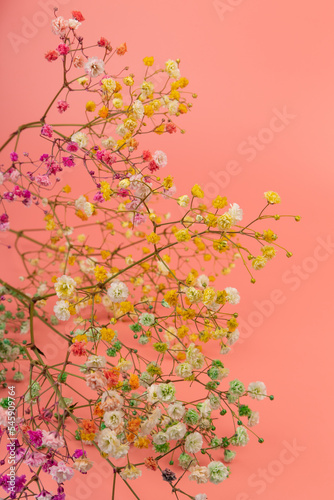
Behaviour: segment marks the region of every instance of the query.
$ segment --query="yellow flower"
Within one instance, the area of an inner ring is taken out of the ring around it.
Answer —
[[[197,184],[195,184],[192,189],[191,192],[194,197],[203,198],[204,198],[204,192],[201,187]]]
[[[164,295],[164,299],[170,306],[174,307],[177,305],[178,299],[178,292],[175,290],[170,290]]]
[[[235,331],[238,326],[238,324],[237,320],[233,317],[227,321],[227,325],[230,332],[231,332]]]
[[[124,301],[120,303],[120,308],[122,313],[125,314],[132,312],[134,312],[134,307],[132,303],[128,301]]]
[[[156,133],[159,135],[161,135],[165,130],[165,126],[166,125],[162,124],[161,125],[155,128],[154,131]]]
[[[102,266],[95,265],[94,272],[95,277],[98,282],[102,282],[106,280],[107,276],[107,272],[105,268]]]
[[[252,266],[255,270],[259,270],[263,268],[266,264],[267,262],[267,258],[263,256],[257,256],[252,262]]]
[[[188,333],[189,332],[189,328],[187,326],[183,325],[179,328],[178,328],[177,332],[177,336],[181,339],[185,337]]]
[[[101,328],[101,330],[100,331],[102,340],[107,341],[105,342],[111,343],[114,338],[116,334],[117,333],[113,330],[109,328]]]
[[[110,78],[104,78],[103,80],[102,78],[101,86],[102,90],[103,90],[110,93],[114,92],[116,89],[116,83],[114,79]]]
[[[100,189],[104,199],[107,201],[110,200],[112,192],[111,187],[109,183],[105,181],[101,181],[101,187]]]
[[[214,214],[210,213],[208,214],[207,214],[204,220],[205,224],[209,227],[216,227],[217,225],[217,218]]]
[[[206,288],[203,294],[203,298],[202,301],[204,305],[209,305],[213,303],[215,301],[216,297],[216,291],[211,287],[206,287]]]
[[[193,240],[195,244],[199,251],[201,251],[205,250],[206,247],[204,243],[200,237],[195,237]]]
[[[109,258],[111,254],[110,252],[105,250],[101,250],[101,253],[100,251],[102,259],[105,260]]]
[[[268,246],[266,245],[261,248],[263,255],[266,259],[270,260],[275,257],[276,253],[276,251],[273,246]]]
[[[221,291],[218,291],[217,293],[216,302],[221,305],[223,305],[227,302],[226,301],[227,294],[225,290]]]
[[[176,90],[172,90],[169,95],[169,98],[172,100],[176,99],[177,100],[181,99],[180,98],[180,93]]]
[[[138,437],[137,438],[134,442],[134,445],[135,447],[140,449],[144,448],[148,448],[150,443],[149,439],[145,436],[141,437],[142,436]]]
[[[153,232],[151,234],[146,236],[147,241],[150,243],[156,244],[157,243],[160,241],[160,236]]]
[[[177,82],[179,86],[179,87],[184,88],[189,84],[189,80],[187,78],[183,77],[181,77]]]
[[[221,253],[228,250],[228,245],[226,241],[222,239],[218,239],[220,240],[213,240],[213,249]]]
[[[232,225],[232,217],[230,214],[226,213],[224,214],[218,218],[217,223],[219,229],[223,231],[227,229],[230,229]]]
[[[63,188],[63,191],[66,193],[70,193],[71,191],[71,187],[69,185],[65,185]]]
[[[91,112],[92,112],[96,109],[96,105],[95,102],[91,101],[88,101],[86,104],[86,111]]]
[[[134,79],[130,76],[126,77],[125,78],[124,76],[123,81],[126,86],[132,86],[134,83]]]
[[[184,104],[180,104],[178,110],[181,114],[186,114],[188,111],[188,109],[186,105]]]
[[[212,205],[214,208],[219,209],[224,208],[227,204],[227,198],[225,197],[218,196],[213,200]]]
[[[85,86],[88,82],[89,81],[87,77],[81,77],[77,79],[78,83],[83,86]]]
[[[272,230],[268,229],[267,231],[263,231],[263,238],[266,242],[271,243],[271,242],[276,240],[277,238],[277,236]]]
[[[144,108],[144,114],[149,117],[151,117],[154,113],[154,109],[152,105],[145,105]]]
[[[169,176],[168,175],[165,179],[164,177],[163,184],[164,188],[167,189],[171,188],[173,185],[173,177]]]
[[[272,191],[268,191],[264,193],[264,196],[268,202],[268,203],[273,204],[277,204],[281,202],[281,199],[277,192]]]
[[[147,66],[152,66],[154,63],[154,58],[152,57],[145,57],[143,60],[144,64]]]
[[[189,241],[191,238],[190,233],[189,235],[188,229],[181,229],[175,233],[175,238],[176,236],[177,241],[182,242]]]

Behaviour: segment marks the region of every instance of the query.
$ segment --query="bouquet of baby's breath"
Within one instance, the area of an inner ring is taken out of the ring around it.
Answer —
[[[114,48],[104,36],[95,44],[86,46],[78,30],[84,19],[80,12],[73,12],[70,20],[55,16],[51,29],[60,40],[56,48],[46,53],[46,60],[60,65],[64,81],[40,120],[20,126],[5,143],[13,151],[6,155],[0,174],[2,188],[0,226],[14,241],[10,255],[22,261],[23,276],[13,276],[13,284],[1,280],[0,360],[3,365],[0,375],[5,395],[0,402],[1,439],[6,443],[0,484],[9,498],[66,499],[64,483],[76,474],[86,474],[93,466],[92,456],[95,448],[113,469],[113,480],[105,498],[116,498],[116,478],[125,483],[135,498],[139,498],[129,481],[140,477],[145,467],[166,481],[178,500],[183,495],[200,500],[208,498],[203,492],[192,497],[179,482],[184,478],[200,483],[220,483],[229,477],[229,465],[239,447],[247,444],[250,432],[263,442],[253,430],[260,417],[249,405],[250,399],[262,400],[268,396],[263,382],[224,381],[229,374],[224,357],[239,337],[236,307],[240,299],[237,289],[220,285],[240,259],[251,276],[270,262],[281,247],[276,243],[277,235],[270,229],[257,229],[259,220],[281,219],[270,208],[281,201],[277,192],[265,192],[265,206],[256,218],[243,226],[243,211],[236,202],[229,205],[225,196],[217,196],[208,207],[203,202],[205,193],[198,183],[190,187],[192,193],[177,195],[172,175],[166,175],[167,155],[161,150],[149,150],[146,135],[184,133],[179,124],[197,96],[188,91],[188,79],[181,74],[180,61],[168,60],[163,69],[154,69],[154,57],[145,57],[143,74],[139,78],[125,69],[115,70],[128,48],[125,43]],[[61,339],[66,349],[60,349],[55,363],[43,351],[43,338],[48,334]],[[54,123],[49,117],[55,110],[69,118],[77,96],[84,116],[62,124]],[[21,147],[27,129],[35,129],[42,148],[38,155],[27,152],[28,143]],[[31,227],[21,220],[22,211],[30,212]],[[10,365],[15,372],[7,387],[6,376]],[[53,488],[45,487],[49,476],[54,482]]]

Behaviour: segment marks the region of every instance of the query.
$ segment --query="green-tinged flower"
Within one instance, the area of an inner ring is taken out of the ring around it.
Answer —
[[[143,326],[152,326],[155,322],[155,315],[150,313],[142,313],[139,319],[139,323]]]
[[[184,420],[187,424],[192,425],[196,425],[199,419],[199,414],[194,409],[190,409],[185,413],[184,418]]]

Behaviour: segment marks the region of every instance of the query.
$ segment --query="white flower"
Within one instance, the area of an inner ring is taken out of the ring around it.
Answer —
[[[190,468],[190,472],[189,479],[192,480],[196,481],[197,484],[200,484],[207,483],[210,474],[208,468],[204,466],[196,465]]]
[[[47,283],[41,283],[38,288],[37,290],[37,294],[40,296],[46,294],[48,288],[46,284]]]
[[[117,438],[116,433],[112,430],[108,428],[105,428],[101,431],[100,431],[97,437],[97,442],[98,446],[103,453],[112,454],[120,444],[120,442]]]
[[[128,454],[129,450],[129,446],[126,442],[126,444],[120,444],[119,447],[118,445],[114,451],[113,450],[112,456],[117,459],[122,458]]]
[[[167,265],[164,261],[160,261],[160,259],[157,264],[158,272],[164,276],[167,276],[169,273],[169,269]]]
[[[249,439],[249,437],[247,431],[244,427],[240,426],[236,428],[236,433],[232,438],[230,443],[236,446],[244,446],[248,443]]]
[[[93,57],[89,58],[85,65],[85,70],[87,74],[88,74],[93,78],[98,76],[104,72],[104,61],[99,59],[96,57]]]
[[[132,368],[132,362],[129,358],[128,360],[123,358],[121,358],[117,365],[118,370],[122,373],[124,373],[130,369]]]
[[[76,132],[78,133],[74,133],[71,137],[71,141],[76,143],[80,148],[83,148],[87,146],[88,142],[88,138],[86,134],[82,132]]]
[[[74,473],[73,469],[72,469],[65,464],[65,462],[61,461],[56,465],[52,465],[54,466],[50,467],[49,472],[52,478],[57,481],[58,484],[62,483],[66,480],[70,480],[73,477]]]
[[[168,406],[167,411],[168,414],[170,418],[171,418],[174,420],[181,420],[181,419],[185,413],[185,409],[183,405],[180,401],[176,401],[175,403]]]
[[[63,321],[67,321],[70,317],[69,307],[69,303],[67,301],[61,300],[57,301],[56,305],[54,307],[54,312],[57,319]]]
[[[239,303],[240,301],[240,296],[236,288],[228,287],[224,289],[227,295],[226,297],[228,302],[233,305],[235,305]]]
[[[158,384],[152,384],[149,388],[148,390],[147,399],[149,403],[154,403],[158,401],[159,400],[158,391]]]
[[[206,494],[205,493],[203,494],[199,494],[195,495],[194,500],[207,500],[207,498],[208,498]]]
[[[150,434],[154,427],[156,426],[160,419],[162,414],[160,408],[155,408],[155,409],[146,421],[142,422],[141,427],[141,434],[144,435]]]
[[[249,396],[254,399],[259,400],[263,400],[266,396],[267,393],[265,384],[261,381],[257,381],[249,384],[248,389]]]
[[[133,465],[132,464],[128,464],[120,473],[120,476],[125,480],[131,479],[135,479],[141,476],[142,475],[142,471]]]
[[[187,195],[183,195],[179,197],[177,201],[178,205],[182,207],[186,207],[189,203],[190,200],[188,196]]]
[[[4,181],[4,176],[2,172],[0,172],[0,185],[2,185]]]
[[[188,435],[185,440],[185,450],[190,453],[196,453],[200,451],[202,447],[203,443],[203,439],[201,434],[199,432],[195,432],[193,433]]]
[[[120,123],[122,124],[119,124],[116,128],[116,133],[122,137],[126,135],[129,131],[124,125],[124,124]]]
[[[209,277],[203,274],[204,275],[200,275],[197,279],[197,285],[201,288],[203,289],[207,287],[209,283]]]
[[[168,60],[165,64],[166,71],[170,77],[177,80],[180,78],[181,74],[176,61],[172,60]]]
[[[165,167],[167,164],[167,155],[163,152],[158,150],[156,151],[155,151],[153,155],[153,159],[157,166],[161,168]]]
[[[179,101],[175,99],[168,103],[168,111],[170,115],[174,115],[178,112],[179,106]]]
[[[191,376],[192,374],[192,366],[190,363],[184,362],[186,363],[179,363],[181,364],[177,365],[176,370],[175,369],[177,375],[183,378],[187,378]]]
[[[115,303],[119,303],[126,300],[129,294],[128,288],[126,284],[120,281],[116,281],[112,282],[108,290],[107,294],[111,301]]]
[[[205,360],[204,356],[196,347],[194,343],[193,343],[189,345],[189,346],[186,353],[186,360],[190,363],[192,367],[196,369],[200,369],[203,365]]]
[[[168,428],[166,432],[167,435],[169,440],[177,440],[182,439],[187,431],[187,427],[184,423],[178,422],[178,423]]]
[[[218,484],[225,480],[228,477],[229,473],[228,469],[222,462],[218,461],[213,461],[209,463],[208,467],[210,475],[210,482],[215,483],[213,484]]]
[[[154,434],[153,438],[153,442],[158,445],[160,445],[165,444],[168,440],[168,434],[164,432],[161,431],[155,434]]]
[[[76,283],[71,277],[64,275],[60,277],[59,277],[55,283],[54,287],[57,294],[58,298],[63,299],[67,299],[71,298],[74,294],[76,287]]]
[[[229,205],[231,206],[227,212],[232,218],[232,225],[235,225],[237,221],[238,222],[242,221],[243,215],[243,211],[238,204],[234,203]]]
[[[71,19],[68,20],[68,25],[70,29],[74,30],[78,29],[78,28],[82,23],[76,20],[71,18]]]
[[[231,346],[239,339],[240,333],[238,329],[237,329],[233,332],[228,333],[226,342],[227,342],[228,345]]]
[[[248,418],[248,426],[251,427],[252,427],[258,424],[259,422],[259,412],[255,411],[252,411],[250,416]]]
[[[106,358],[103,356],[95,355],[91,355],[85,363],[86,367],[91,368],[96,368],[96,369],[105,367],[106,362]]]
[[[115,147],[117,145],[117,141],[112,137],[110,135],[110,137],[102,139],[101,142],[102,146],[107,149],[111,149]]]
[[[136,119],[142,119],[144,115],[144,107],[140,100],[136,100],[133,105],[132,110],[132,112]]]
[[[200,412],[201,416],[207,418],[205,417],[210,417],[210,416],[212,409],[209,398],[208,400],[207,398],[202,404],[200,408]]]

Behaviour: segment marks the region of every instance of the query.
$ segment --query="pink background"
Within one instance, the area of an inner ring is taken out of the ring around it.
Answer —
[[[159,137],[158,144],[169,156],[169,173],[173,175],[180,194],[188,191],[195,178],[212,197],[220,194],[241,205],[249,218],[263,208],[263,191],[276,189],[282,197],[281,212],[302,215],[302,221],[284,220],[277,224],[281,243],[287,243],[294,256],[288,261],[282,252],[267,270],[257,275],[257,285],[251,285],[244,270],[240,268],[225,282],[239,288],[242,298],[238,313],[243,320],[242,339],[227,360],[232,374],[245,381],[264,380],[270,393],[275,394],[275,402],[267,401],[260,405],[261,423],[257,430],[266,442],[261,446],[254,440],[237,454],[230,479],[218,487],[189,485],[192,493],[207,491],[211,500],[224,496],[230,500],[302,500],[329,497],[333,461],[330,443],[334,436],[331,418],[333,407],[330,373],[333,346],[332,309],[332,278],[334,256],[332,215],[334,110],[333,89],[334,6],[331,0],[279,0],[223,0],[219,2],[192,0],[92,1],[53,0],[50,5],[59,5],[61,15],[68,17],[72,9],[80,9],[87,19],[80,33],[94,43],[103,34],[115,45],[127,41],[129,51],[124,60],[136,74],[144,56],[153,55],[160,66],[169,58],[180,58],[182,74],[188,77],[199,97],[191,114],[182,119],[186,134],[175,137]],[[55,48],[57,40],[49,30],[48,1],[2,0],[0,9],[2,141],[21,123],[38,119],[60,84],[59,68],[46,62],[43,57],[46,50]],[[81,478],[77,475],[68,489],[74,498],[110,498],[110,480],[97,471],[96,478],[89,481],[84,493],[79,488]],[[142,500],[170,498],[170,488],[152,473],[130,485],[138,487]],[[287,117],[281,122],[273,117],[285,111]],[[248,144],[257,136],[257,150]],[[124,490],[119,498],[130,499],[131,495]],[[7,276],[2,260],[2,274]],[[236,166],[231,174],[231,161]]]

